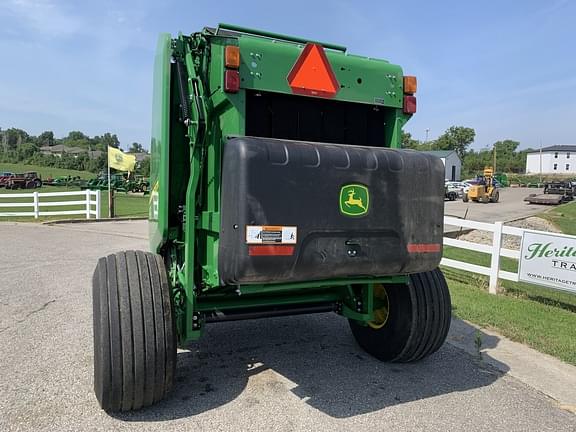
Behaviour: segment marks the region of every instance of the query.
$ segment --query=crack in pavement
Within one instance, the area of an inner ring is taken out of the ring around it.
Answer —
[[[52,303],[56,302],[56,298],[51,300],[45,303],[40,307],[36,309],[31,311],[23,318],[19,320],[15,320],[16,324],[19,324],[25,321],[31,316],[45,309]],[[4,328],[0,329],[0,333],[2,333],[7,330],[13,327],[14,326],[9,326]]]

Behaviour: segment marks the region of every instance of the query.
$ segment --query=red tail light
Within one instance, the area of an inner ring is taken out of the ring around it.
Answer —
[[[235,70],[225,70],[224,83],[224,88],[225,92],[232,93],[237,93],[240,88],[240,76],[239,71]]]
[[[406,114],[412,114],[416,113],[417,106],[416,97],[414,96],[409,95],[405,95],[403,101],[403,112]]]

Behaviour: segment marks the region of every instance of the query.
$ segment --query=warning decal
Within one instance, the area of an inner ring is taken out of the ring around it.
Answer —
[[[297,227],[293,226],[258,226],[246,225],[246,244],[296,244],[297,240]]]

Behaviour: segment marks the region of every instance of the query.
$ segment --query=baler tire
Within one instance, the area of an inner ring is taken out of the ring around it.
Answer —
[[[106,411],[111,412],[136,410],[151,405],[165,397],[173,385],[176,363],[176,334],[169,286],[165,268],[161,256],[141,251],[125,251],[99,259],[93,278],[94,369],[94,390],[100,406]]]
[[[451,307],[450,294],[444,276],[438,268],[432,271],[410,275],[410,281],[408,285],[385,285],[389,301],[389,314],[386,324],[381,328],[376,329],[370,326],[363,325],[354,320],[349,320],[352,332],[359,345],[369,354],[383,361],[396,362],[401,363],[418,361],[437,351],[443,344],[447,336],[451,320]]]

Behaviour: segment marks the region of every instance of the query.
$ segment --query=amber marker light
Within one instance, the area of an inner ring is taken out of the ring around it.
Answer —
[[[414,76],[404,76],[403,81],[404,89],[404,93],[406,94],[413,95],[417,90],[417,78]]]
[[[225,47],[225,66],[228,68],[238,69],[240,65],[240,54],[239,47],[230,45]]]

